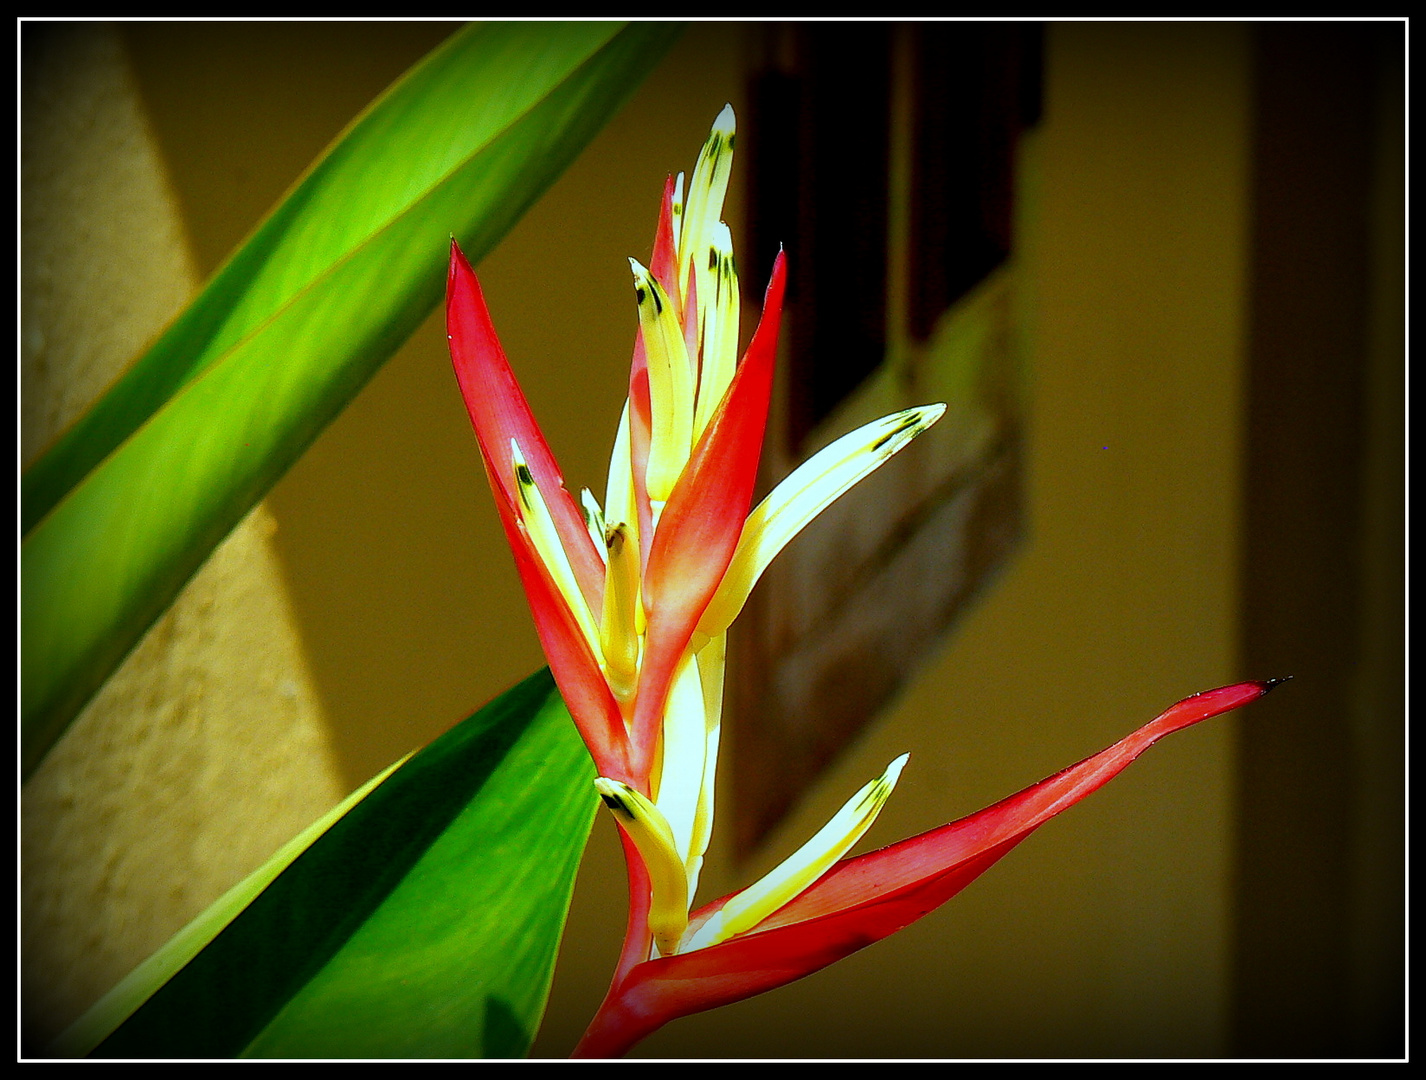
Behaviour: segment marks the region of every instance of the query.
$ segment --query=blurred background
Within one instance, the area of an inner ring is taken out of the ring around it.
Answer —
[[[1404,1053],[1404,26],[1400,23],[1050,23],[1038,35],[1038,116],[1015,143],[1012,251],[1018,532],[913,672],[749,850],[729,830],[754,812],[744,791],[714,837],[703,894],[717,897],[777,863],[894,756],[910,750],[911,764],[867,843],[879,846],[978,809],[1106,746],[1184,695],[1240,679],[1293,676],[1271,699],[1161,745],[1105,790],[1048,825],[954,901],[901,934],[770,995],[671,1024],[636,1052],[661,1057],[1395,1056]],[[200,910],[343,795],[544,663],[493,509],[435,313],[203,567],[21,793],[22,1019],[25,1042],[53,1036]],[[313,159],[374,96],[455,28],[439,23],[21,24],[21,456],[28,463],[150,342]],[[754,91],[789,28],[722,23],[692,25],[628,105],[478,270],[506,348],[571,486],[600,487],[625,387],[635,321],[625,258],[647,259],[664,176],[688,169],[724,101],[754,133],[767,103]],[[623,929],[623,871],[612,824],[599,818],[586,858],[537,1056],[567,1055],[604,993]],[[743,252],[776,174],[752,184],[740,158],[725,215]],[[756,766],[757,735],[732,728],[722,777]],[[888,134],[856,117],[844,132],[850,156]],[[899,309],[894,272],[888,286],[888,363]],[[895,56],[922,31],[906,25],[886,31]],[[743,261],[745,295],[760,297],[752,259]],[[795,198],[810,201],[819,177],[802,175]]]

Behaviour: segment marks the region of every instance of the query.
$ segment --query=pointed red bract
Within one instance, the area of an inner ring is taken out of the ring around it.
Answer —
[[[651,953],[653,938],[648,920],[652,904],[651,880],[645,863],[635,843],[622,826],[618,825],[618,831],[625,857],[629,898],[629,904],[625,935],[619,961],[612,979],[610,993],[636,965],[647,960]]]
[[[447,313],[449,343],[457,378],[474,427],[501,521],[528,599],[539,639],[562,695],[601,773],[618,779],[630,775],[627,737],[618,705],[573,616],[519,522],[515,508],[518,499],[509,448],[511,438],[517,440],[550,511],[583,593],[590,603],[602,603],[603,566],[544,439],[513,376],[497,338],[475,274],[453,240],[448,284]]]
[[[514,512],[497,492],[496,500],[505,532],[529,605],[541,645],[564,701],[601,775],[621,780],[632,775],[629,759],[627,735],[621,712],[601,670],[562,596],[515,518]]]
[[[645,1036],[673,1019],[737,1001],[801,978],[910,924],[951,898],[1046,821],[1103,786],[1159,738],[1262,697],[1275,683],[1254,681],[1205,692],[1180,702],[1115,745],[974,815],[881,850],[840,862],[814,885],[749,932],[717,945],[639,964],[618,982],[575,1053],[578,1057],[618,1057]],[[725,897],[695,912],[689,926],[697,927],[730,898]]]
[[[593,611],[601,610],[605,567],[584,525],[583,516],[567,490],[557,464],[519,386],[499,343],[477,277],[456,243],[452,240],[447,293],[447,329],[454,370],[493,484],[498,485],[509,505],[519,505],[509,446],[512,438],[518,442],[527,464],[545,500],[582,592]]]
[[[673,176],[666,179],[649,267],[650,271],[673,303],[676,316],[682,319],[683,305],[677,288],[677,259],[672,230],[672,211],[675,182]]]
[[[647,468],[651,444],[652,414],[647,363],[640,332],[637,342],[631,374],[629,395],[630,439],[630,455],[640,548],[640,581],[646,572],[649,549],[654,530],[652,513],[646,485]]]

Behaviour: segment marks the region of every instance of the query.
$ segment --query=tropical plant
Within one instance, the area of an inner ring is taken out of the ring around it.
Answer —
[[[690,910],[712,827],[726,632],[767,563],[816,514],[941,417],[937,404],[901,411],[832,442],[749,513],[772,382],[786,263],[777,259],[760,323],[739,361],[738,288],[729,229],[719,220],[735,142],[731,108],[721,113],[684,193],[682,176],[665,187],[649,268],[633,263],[639,334],[604,501],[570,495],[501,349],[466,249],[482,254],[577,152],[671,39],[667,27],[493,25],[459,33],[368,110],[126,377],[27,474],[24,482],[22,748],[27,773],[211,549],[403,338],[439,294],[439,251],[451,234],[446,307],[453,362],[549,666],[362,788],[210,908],[85,1015],[52,1048],[56,1054],[140,1057],[514,1057],[526,1053],[541,1017],[580,853],[599,797],[619,823],[631,897],[625,942],[607,997],[576,1053],[614,1057],[669,1020],[784,985],[902,928],[956,894],[1042,823],[1103,785],[1158,738],[1261,697],[1273,683],[1241,683],[1188,698],[1108,749],[970,817],[868,855],[844,858],[876,818],[906,762],[899,757],[787,862],[750,887]]]

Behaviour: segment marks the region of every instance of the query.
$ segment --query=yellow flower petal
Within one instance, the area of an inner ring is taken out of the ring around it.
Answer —
[[[669,824],[657,808],[636,790],[621,782],[601,777],[595,780],[595,786],[604,802],[634,842],[649,872],[652,892],[649,926],[661,955],[668,955],[673,952],[687,925],[688,895],[684,864],[676,850]]]
[[[628,525],[621,523],[609,529],[601,542],[606,551],[606,577],[603,609],[600,624],[600,644],[606,681],[628,718],[637,686],[640,642],[636,626],[637,613],[641,606],[639,596],[639,553],[635,544],[628,539]]]
[[[644,343],[649,376],[651,427],[646,483],[649,499],[660,504],[667,501],[692,449],[695,383],[682,330],[668,296],[649,271],[635,260],[629,259],[634,275],[639,321]]]
[[[588,603],[581,590],[543,497],[516,440],[511,438],[512,461],[519,497],[520,521],[556,587],[564,599],[595,657],[601,657],[599,631]]]
[[[683,952],[710,946],[751,929],[812,885],[858,841],[875,820],[894,787],[909,755],[902,755],[893,761],[882,776],[863,787],[812,839],[760,881],[732,897],[678,950]]]

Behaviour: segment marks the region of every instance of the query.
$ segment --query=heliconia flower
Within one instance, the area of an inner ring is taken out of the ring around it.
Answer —
[[[597,767],[597,791],[618,823],[628,869],[630,902],[625,942],[610,990],[577,1053],[592,1057],[619,1054],[666,1021],[783,985],[902,927],[950,897],[1042,822],[1105,782],[1162,734],[1259,697],[1269,684],[1245,684],[1190,698],[1114,747],[980,814],[871,855],[843,858],[873,823],[907,762],[904,755],[863,788],[802,848],[761,881],[689,914],[711,834],[727,632],[769,561],[819,512],[941,418],[943,404],[908,409],[873,422],[831,443],[794,472],[750,513],[769,404],[786,269],[779,253],[765,296],[762,317],[739,361],[739,299],[730,231],[719,219],[732,163],[735,124],[730,106],[717,117],[685,192],[682,174],[666,183],[649,266],[631,260],[638,327],[626,404],[617,431],[602,507],[589,490],[571,495],[500,347],[476,276],[453,241],[446,313],[452,358],[498,509],[552,673]]]

